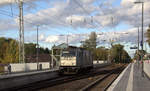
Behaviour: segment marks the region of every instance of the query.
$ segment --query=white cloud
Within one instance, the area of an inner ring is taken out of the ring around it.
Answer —
[[[24,16],[25,24],[25,28],[31,28],[36,25],[38,24],[43,25],[45,25],[49,27],[55,27],[53,28],[60,27],[70,27],[71,22],[70,24],[71,18],[72,20],[72,26],[75,28],[79,27],[84,28],[90,28],[94,26],[91,23],[91,18],[89,16],[85,15],[82,14],[86,14],[84,10],[77,4],[76,5],[75,1],[70,0],[66,2],[55,2],[53,5],[53,7],[42,10],[39,11],[33,14],[30,14],[30,13]],[[92,2],[92,0],[89,0],[87,3],[85,1],[81,2],[83,1],[78,2],[82,5],[83,4],[87,5],[88,6],[83,6],[87,12],[91,13],[95,11],[97,8],[89,3],[88,2]],[[86,20],[86,22],[83,21]]]
[[[132,7],[134,3],[136,0],[122,0],[121,3],[121,5],[124,7],[128,7],[126,8],[131,7]]]
[[[12,30],[17,28],[17,25],[13,22],[12,21],[14,20],[10,19],[0,19],[1,23],[0,21],[0,30],[4,31],[9,30],[10,30],[11,27]]]
[[[29,21],[30,23],[25,22],[25,28],[31,28],[38,24],[43,25],[45,25],[51,28],[66,27],[70,27],[71,21],[72,19],[72,27],[77,28],[95,28],[94,24],[95,25],[96,24],[100,27],[101,25],[105,27],[113,27],[123,22],[128,25],[133,26],[133,28],[136,26],[141,26],[141,5],[135,5],[133,2],[136,0],[122,0],[120,6],[114,7],[111,5],[113,1],[114,0],[110,0],[106,1],[108,2],[107,4],[105,0],[105,4],[99,7],[92,3],[98,0],[75,0],[79,2],[77,3],[73,0],[68,0],[65,2],[61,1],[54,1],[51,7],[49,7],[46,9],[41,10],[34,13],[29,13],[24,16],[25,21]],[[146,27],[150,22],[150,1],[148,0],[144,0],[144,23]],[[1,30],[7,30],[15,28],[17,28],[17,26],[16,25],[12,23],[7,21],[7,23],[2,20],[0,23],[1,24],[0,27]],[[63,37],[57,37],[51,36],[52,38],[49,37],[44,41],[49,42],[54,42],[58,41],[59,41],[59,39]],[[9,0],[1,0],[0,3],[0,5],[9,3]],[[25,2],[36,1],[45,1],[43,0],[25,0]],[[90,14],[94,15],[93,18],[93,23],[91,23],[91,19]],[[75,38],[77,39],[72,38],[71,41],[76,41],[79,39]],[[43,39],[43,36],[45,40],[45,35],[41,35]],[[64,40],[65,41],[67,39],[63,38]],[[113,16],[113,20],[112,22],[112,18]],[[14,2],[16,0],[12,1]],[[8,24],[7,26],[5,25]]]
[[[114,7],[110,9],[105,8],[103,5],[101,8],[102,10],[103,8],[104,7],[103,13],[99,13],[94,17],[96,17],[95,20],[97,19],[97,23],[103,26],[108,27],[112,27],[112,22],[111,17],[113,17],[113,27],[118,25],[119,24],[123,22],[129,25],[134,27],[136,26],[140,26],[141,24],[141,4],[134,4],[135,0],[122,0],[121,3],[121,5],[117,7]],[[145,19],[144,23],[146,27],[149,23],[150,22],[146,22],[149,20],[150,10],[150,5],[149,7],[150,1],[146,0],[144,0],[144,21]]]
[[[43,35],[45,34],[41,34],[40,33],[39,40],[43,40],[45,36]]]
[[[81,0],[79,1],[85,4],[89,4],[95,1],[96,0]]]
[[[70,16],[65,19],[70,22],[72,20],[74,22],[80,22],[84,20],[84,16],[80,16],[75,15],[71,16]]]
[[[4,0],[0,0],[0,6],[9,5],[11,3],[18,3],[19,1],[19,0]],[[27,2],[40,1],[40,0],[21,0],[20,1]]]
[[[15,3],[17,1],[15,0],[0,0],[0,5],[4,5],[12,3]]]
[[[81,42],[82,41],[83,41],[88,38],[88,35],[90,34],[76,34],[62,35],[52,35],[46,36],[42,34],[41,37],[42,35],[42,40],[39,41],[47,43],[51,43],[54,44],[52,43],[56,44],[67,43],[67,36],[68,38],[68,43],[70,44],[74,44],[75,45]]]
[[[137,37],[138,35],[137,28],[132,28],[127,30],[123,30],[120,32],[109,32],[97,33],[97,40],[99,43],[97,44],[101,44],[102,42],[108,44],[106,43],[110,43],[110,40],[112,40],[117,43],[119,42],[124,43],[130,43],[128,42],[136,44],[137,42]],[[41,41],[48,43],[53,43],[57,44],[66,43],[67,41],[67,35],[51,35],[47,36],[47,37],[42,35],[44,39]],[[73,44],[75,45],[81,42],[82,41],[84,41],[89,38],[89,36],[88,38],[89,34],[71,34],[68,36],[68,40],[69,44]],[[105,41],[105,42],[102,41],[106,40]]]
[[[62,41],[58,38],[60,37],[58,36],[51,35],[53,36],[48,36],[45,40],[45,42],[53,43],[58,41],[58,40]]]
[[[80,27],[83,28],[95,27],[90,21],[90,14],[92,14],[96,12],[96,15],[94,15],[94,24],[96,24],[100,26],[108,27],[112,27],[112,22],[111,17],[113,17],[113,26],[115,26],[122,22],[124,22],[130,25],[136,26],[141,24],[139,23],[141,22],[136,22],[140,20],[141,10],[141,9],[140,5],[136,5],[134,4],[135,0],[122,0],[121,2],[121,6],[115,7],[114,8],[111,4],[115,1],[113,0],[109,0],[99,7],[95,6],[96,5],[92,4],[96,2],[96,0],[75,0],[77,1],[71,0],[67,0],[67,2],[59,1],[53,3],[52,7],[42,10],[39,11],[35,13],[30,13],[25,15],[24,17],[26,22],[25,21],[25,26],[26,28],[30,28],[38,24],[42,25],[46,25],[49,27],[62,27],[60,26],[66,27],[70,26],[70,22],[72,18],[72,24],[74,28]],[[145,1],[144,8],[145,11],[144,12],[145,25],[148,25],[149,22],[148,22],[150,11],[150,5],[149,7],[150,1],[146,0],[143,1]],[[10,0],[2,0],[1,2],[0,0],[0,5],[10,3]],[[24,2],[42,1],[45,2],[49,0],[44,1],[42,0],[24,0]],[[85,24],[84,19],[86,19],[86,23]],[[15,0],[12,0],[12,2],[15,2]]]

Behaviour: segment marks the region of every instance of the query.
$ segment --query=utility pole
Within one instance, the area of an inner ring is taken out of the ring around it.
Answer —
[[[24,53],[25,55],[24,50],[24,25],[23,12],[23,0],[19,0],[19,61],[20,63],[24,63],[25,62],[24,58],[25,60],[25,56]]]
[[[138,28],[138,52],[137,50],[138,58],[138,67],[139,65],[139,61],[140,57],[139,50],[139,26]]]
[[[111,62],[111,48],[112,48],[114,40],[113,39],[109,39],[110,44],[111,46],[109,50],[108,61]],[[112,61],[113,63],[114,61],[115,60]]]
[[[53,67],[54,59],[53,61],[54,57],[53,59],[54,54],[53,49],[52,47],[52,53],[51,60],[52,58],[51,62],[51,66],[53,69],[54,65]]]
[[[68,36],[69,38],[69,32],[66,36],[67,48],[69,45],[69,41]],[[72,21],[73,23],[72,19],[72,15],[71,18],[70,24],[72,28]]]
[[[138,54],[139,52],[139,26],[138,28]]]
[[[69,33],[68,35],[67,33],[67,47],[69,45],[68,42]]]
[[[38,37],[38,35],[39,25],[37,25],[37,71],[39,68],[39,59],[38,61],[39,50]]]
[[[141,44],[142,48],[142,77],[144,77],[144,63],[143,59],[144,55],[143,44],[143,38],[144,40],[143,34],[144,36],[143,30],[143,26],[144,16],[143,18],[144,10],[144,2],[142,2],[142,46]]]
[[[144,2],[141,1],[137,2],[133,2],[136,4],[142,4],[142,36],[141,44],[142,54],[142,58],[141,56],[142,60],[141,63],[142,61],[142,77],[144,77],[143,70],[144,66],[143,68],[144,64],[143,66],[143,58],[144,54],[143,50],[144,52],[143,47],[143,42],[144,36],[143,35],[144,35],[143,31],[143,27],[144,15]]]
[[[143,34],[144,36],[143,29],[143,23],[144,19],[143,15],[144,11],[144,3],[142,3],[142,60],[143,58],[143,38],[144,40]]]

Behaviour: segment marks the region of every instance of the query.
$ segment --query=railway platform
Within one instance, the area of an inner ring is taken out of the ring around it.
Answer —
[[[26,76],[30,75],[39,74],[50,72],[57,71],[59,69],[57,68],[53,68],[55,69],[43,70],[35,71],[25,72],[21,72],[13,73],[9,73],[1,75],[0,74],[0,79],[11,78],[15,77]]]
[[[3,75],[0,75],[0,90],[5,90],[7,91],[11,89],[11,88],[15,88],[23,86],[29,84],[34,83],[40,81],[48,80],[49,79],[53,79],[59,77],[58,70],[60,69],[56,68],[54,69],[47,70],[35,71],[27,72],[15,73],[11,73]],[[95,63],[94,68],[97,68],[98,66],[98,68],[110,65],[110,63],[108,64],[109,63],[105,63],[103,64],[96,64]],[[16,84],[11,84],[14,83]]]
[[[150,78],[149,80],[150,74],[149,76],[150,72],[148,69],[150,67],[150,63],[146,63],[144,62],[143,72],[142,69],[142,64],[140,63],[135,62],[137,63],[130,63],[118,77],[107,90],[108,91],[150,91]]]
[[[11,74],[10,72],[10,74],[0,75],[0,91],[3,90],[8,91],[12,88],[18,87],[21,86],[35,82],[48,79],[56,77],[58,73],[57,74],[58,69],[51,69],[51,70],[35,71],[30,72],[14,73]]]

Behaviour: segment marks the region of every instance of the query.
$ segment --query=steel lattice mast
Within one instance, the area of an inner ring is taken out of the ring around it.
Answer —
[[[25,55],[24,50],[24,25],[23,12],[23,0],[19,0],[19,62],[21,63],[26,62],[24,60],[25,58],[24,53]]]

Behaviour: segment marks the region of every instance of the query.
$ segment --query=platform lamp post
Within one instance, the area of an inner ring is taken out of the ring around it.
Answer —
[[[39,57],[38,59],[39,53],[39,45],[38,41],[39,41],[38,37],[39,25],[37,25],[37,47],[36,45],[37,49],[37,58],[36,56],[37,60],[36,58],[37,64],[37,70],[39,70]]]
[[[144,10],[144,2],[140,1],[136,2],[133,3],[137,4],[142,4],[142,27],[141,25],[142,29],[142,37],[141,44],[142,54],[142,58],[141,56],[142,60],[142,76],[144,76],[143,73],[143,67],[144,69],[143,65],[144,67],[143,62],[143,55],[144,57],[143,50],[143,41],[144,37],[143,34],[144,36],[143,30],[143,26],[144,16],[143,18]]]

